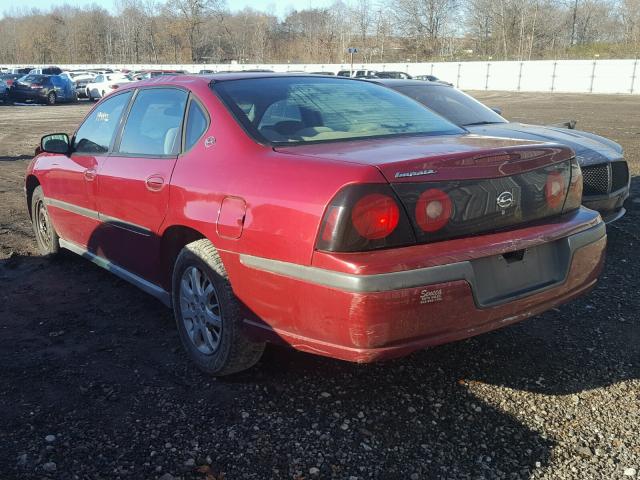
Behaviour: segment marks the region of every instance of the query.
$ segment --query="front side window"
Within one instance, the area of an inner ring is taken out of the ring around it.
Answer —
[[[213,87],[236,118],[257,141],[277,145],[359,139],[405,135],[439,135],[465,133],[461,129],[414,101],[388,88],[364,81],[336,78],[310,77],[273,77],[222,81],[214,83]]]
[[[95,79],[95,83],[101,83],[105,81],[103,75],[98,75]]]
[[[131,97],[133,92],[130,91],[110,97],[99,104],[79,128],[75,136],[73,144],[73,151],[80,153],[90,153],[95,154],[108,152],[109,148],[119,124],[122,114]]]
[[[459,126],[466,126],[496,123],[506,123],[505,119],[484,105],[468,95],[458,90],[448,86],[426,85],[413,85],[409,86],[400,86],[394,87],[396,90],[416,100],[449,120]]]
[[[181,127],[188,95],[186,91],[173,88],[152,88],[140,90],[135,99],[125,124],[119,149],[122,154],[147,155],[176,155],[180,149]]]
[[[185,136],[185,149],[189,150],[204,133],[208,124],[208,117],[196,101],[191,101],[189,108]]]

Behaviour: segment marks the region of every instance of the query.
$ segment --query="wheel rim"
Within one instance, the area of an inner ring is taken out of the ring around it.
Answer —
[[[52,241],[51,238],[51,231],[49,219],[47,210],[45,205],[43,201],[39,201],[37,206],[36,213],[36,224],[37,228],[38,236],[42,244],[46,249],[50,249]]]
[[[218,297],[215,287],[206,273],[200,268],[196,266],[190,266],[183,273],[180,284],[180,309],[183,324],[188,337],[194,346],[203,354],[210,355],[216,351],[220,343],[222,330],[222,319]]]
[[[53,104],[55,101],[55,95],[53,94],[49,94],[49,103]]]

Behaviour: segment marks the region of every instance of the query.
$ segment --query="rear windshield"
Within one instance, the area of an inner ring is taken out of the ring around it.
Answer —
[[[244,128],[259,142],[277,145],[288,144],[298,144],[408,135],[439,135],[464,133],[463,130],[414,101],[390,89],[368,82],[337,78],[305,77],[278,77],[274,78],[257,78],[223,81],[213,84],[214,89]]]
[[[20,78],[20,82],[23,83],[44,83],[47,79],[49,77],[43,76],[45,75],[34,74],[30,74]]]

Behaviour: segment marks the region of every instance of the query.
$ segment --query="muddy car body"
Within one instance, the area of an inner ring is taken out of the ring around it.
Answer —
[[[227,73],[223,75],[164,77],[124,86],[94,107],[70,141],[63,135],[44,137],[41,152],[30,164],[25,182],[28,203],[41,251],[55,253],[59,246],[75,251],[173,306],[182,342],[198,366],[212,375],[240,371],[256,362],[266,341],[285,343],[301,350],[357,362],[400,356],[421,348],[463,338],[516,322],[576,297],[594,286],[602,264],[606,239],[604,224],[597,213],[580,207],[581,175],[571,150],[559,145],[472,136],[395,91],[363,81],[314,76]]]

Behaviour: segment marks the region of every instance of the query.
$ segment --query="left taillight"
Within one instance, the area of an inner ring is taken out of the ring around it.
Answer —
[[[425,232],[435,232],[443,228],[450,220],[452,213],[452,203],[451,199],[447,193],[437,188],[429,188],[421,194],[416,204],[415,213],[416,224]]]
[[[385,184],[366,184],[362,185],[350,185],[341,190],[328,205],[322,220],[316,246],[318,250],[341,252],[367,251],[376,249],[414,244],[416,240],[409,220],[404,210],[390,186]]]

